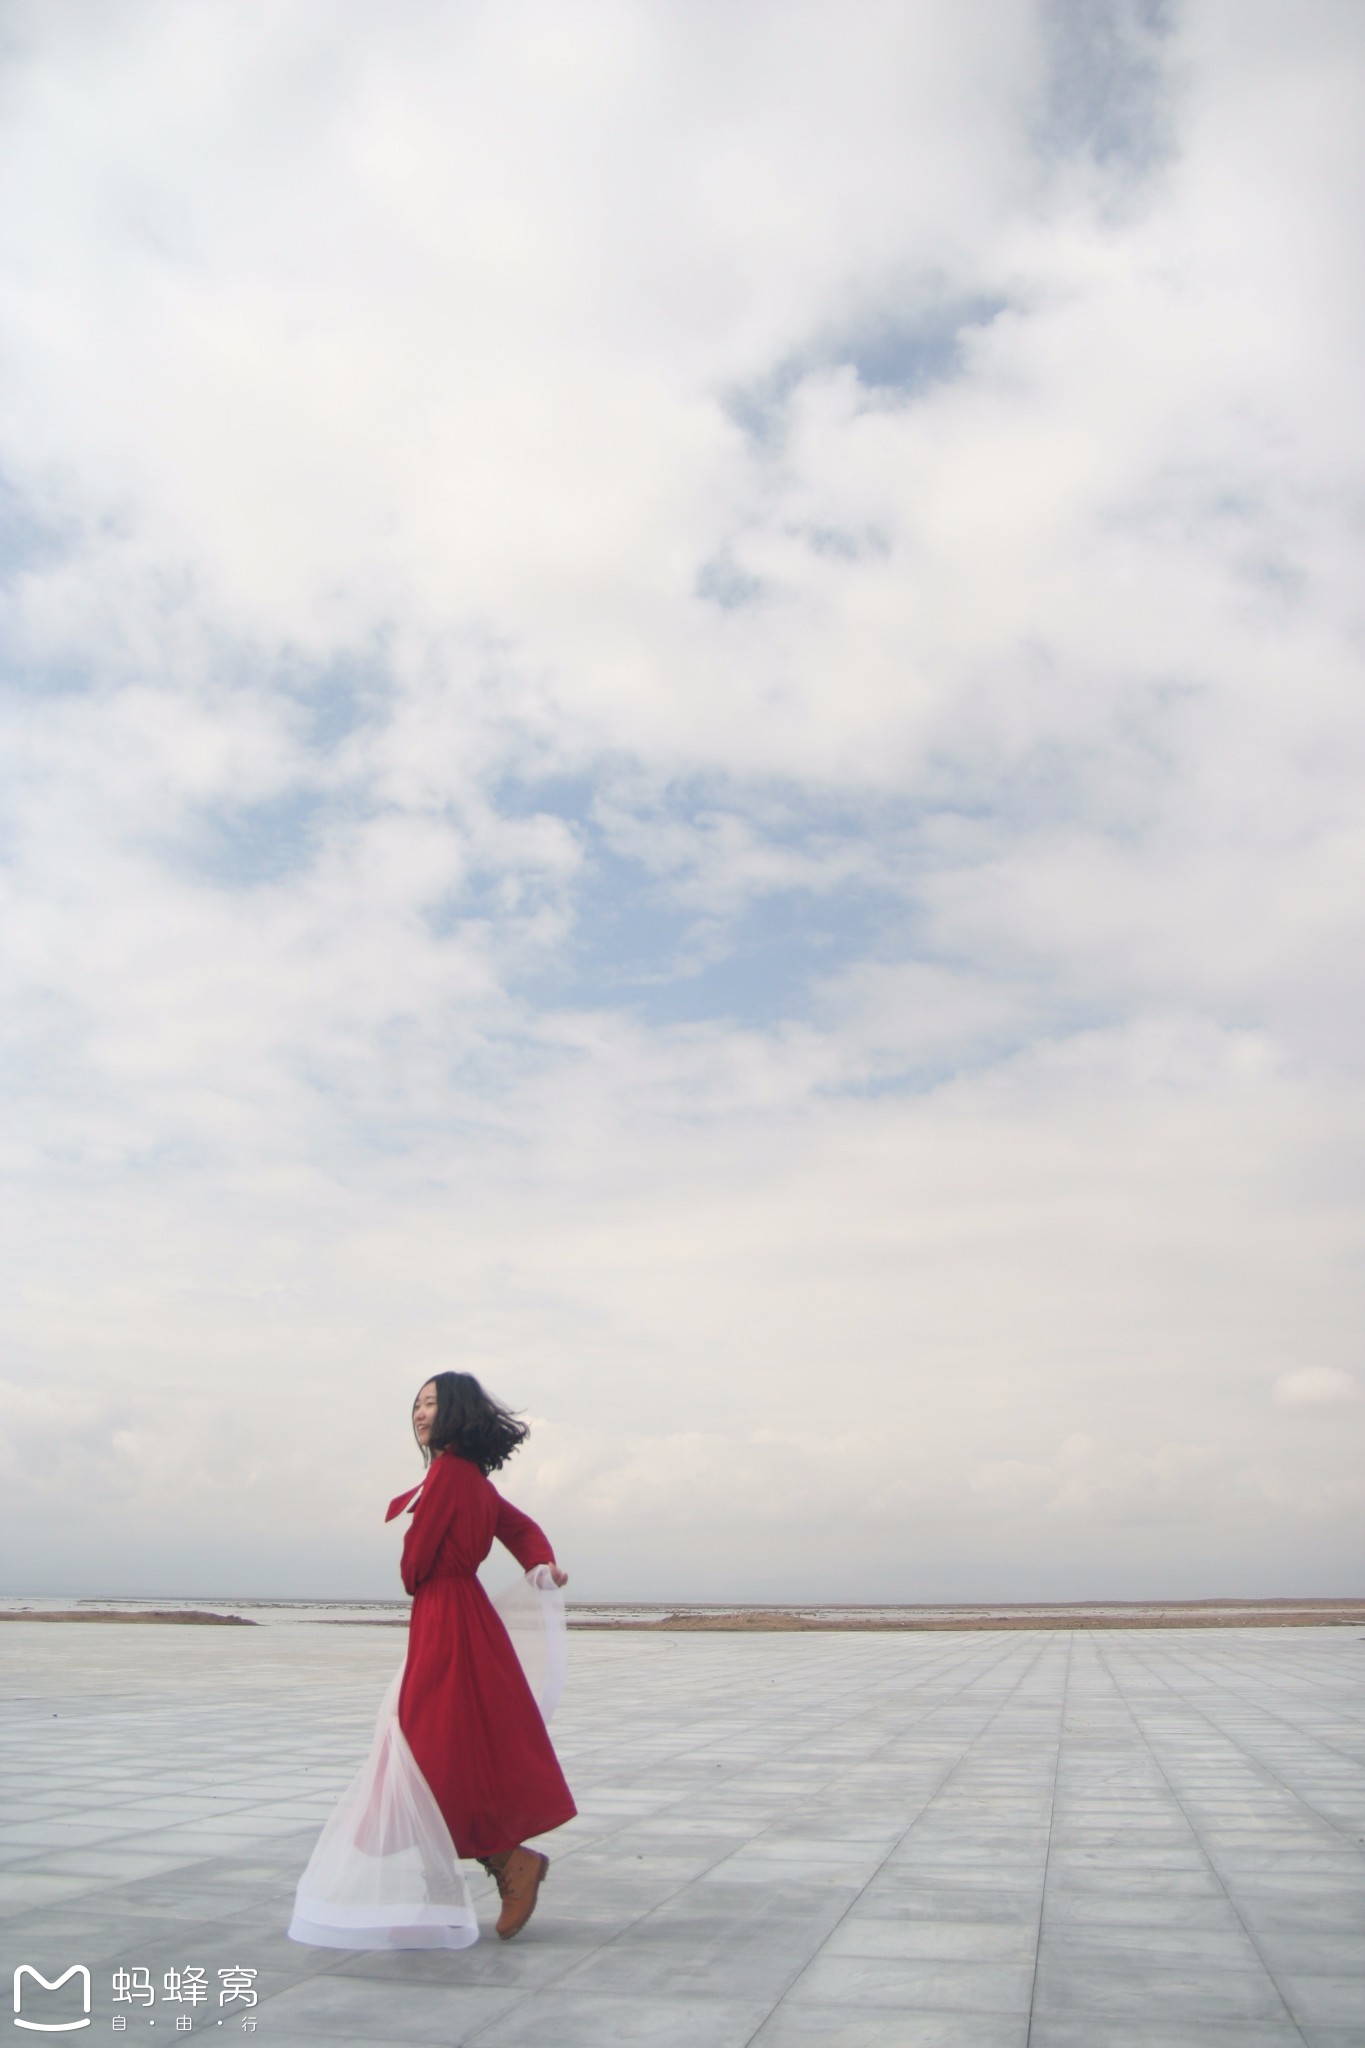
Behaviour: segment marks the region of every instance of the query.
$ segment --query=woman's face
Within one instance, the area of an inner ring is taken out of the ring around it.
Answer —
[[[425,1447],[436,1418],[437,1406],[437,1393],[434,1382],[429,1382],[422,1387],[414,1403],[413,1414],[414,1431],[420,1444]]]

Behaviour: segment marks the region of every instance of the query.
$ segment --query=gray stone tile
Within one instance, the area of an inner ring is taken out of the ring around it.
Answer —
[[[1136,1878],[1127,1889],[1078,1890],[1049,1883],[1046,1905],[1048,1929],[1061,1929],[1071,1925],[1079,1927],[1157,1927],[1172,1926],[1239,1931],[1244,1923],[1226,1894],[1216,1891],[1195,1899],[1184,1893],[1154,1892],[1148,1887],[1136,1889]]]
[[[1111,1954],[1094,1961],[1050,1958],[1045,1952],[1040,1956],[1034,2002],[1035,2012],[1062,2015],[1084,2014],[1145,2020],[1151,2027],[1169,2021],[1242,2020],[1278,2025],[1286,2017],[1285,2004],[1269,1975],[1262,1969],[1202,1968],[1193,1963],[1178,1967],[1156,1967],[1136,1955],[1126,1959]]]
[[[1116,1861],[1110,1865],[1090,1867],[1082,1872],[1072,1868],[1048,1869],[1049,1890],[1084,1890],[1092,1896],[1130,1895],[1138,1885],[1152,1898],[1183,1902],[1224,1900],[1228,1893],[1213,1869],[1194,1863],[1183,1869],[1130,1868]]]
[[[968,1815],[944,1811],[941,1806],[931,1809],[904,1834],[904,1848],[959,1851],[969,1844],[974,1855],[1002,1856],[1029,1860],[1040,1859],[1046,1855],[1049,1837],[1047,1824],[1008,1827],[992,1824],[987,1804]]]
[[[480,2048],[583,2048],[746,2048],[768,2011],[767,2002],[710,1998],[616,1997],[557,1988],[552,1992],[528,1995],[478,2035]]]
[[[616,1938],[621,1945],[641,1942],[722,1949],[728,1947],[750,1951],[760,1948],[809,1957],[848,1911],[845,1897],[824,1887],[787,1881],[768,1886],[710,1884],[685,1887],[632,1925],[626,1935]]]
[[[413,1951],[386,1953],[333,1954],[330,1975],[399,1987],[412,1983],[427,1983],[452,1987],[477,1986],[526,1992],[560,1980],[583,1956],[602,1952],[586,1938],[574,1942],[547,1936],[537,1914],[533,1941],[529,1933],[507,1945],[490,1935],[492,1913],[485,1920],[485,1937],[474,1947],[459,1951]]]
[[[14,1960],[30,1960],[50,1975],[47,1964],[63,1956],[62,1969],[74,1957],[90,1965],[122,1951],[147,1925],[145,1917],[120,1910],[116,1898],[93,1892],[79,1900],[66,1903],[58,1914],[47,1905],[12,1917],[0,1924],[0,1956]]]
[[[727,1997],[742,2001],[762,1999],[765,2012],[790,1986],[806,1963],[800,1947],[707,1940],[650,1940],[637,1933],[596,1949],[569,1969],[559,1981],[565,1991],[635,1997],[640,2000]]]
[[[631,1878],[618,1874],[606,1878],[598,1872],[576,1873],[571,1857],[556,1863],[540,1894],[536,1917],[567,1918],[606,1929],[630,1925],[680,1893],[687,1885],[684,1879]]]
[[[899,1884],[908,1889],[933,1889],[990,1896],[1008,1890],[1023,1899],[1036,1902],[1042,1892],[1045,1866],[1042,1860],[1022,1869],[987,1859],[975,1859],[965,1855],[960,1859],[907,1855],[885,1863],[877,1874],[879,1884]]]
[[[1119,1971],[1139,1962],[1145,1967],[1178,1969],[1193,1964],[1207,1969],[1258,1970],[1264,1967],[1262,1956],[1249,1934],[1240,1926],[1207,1929],[1182,1925],[1098,1925],[1069,1922],[1058,1925],[1047,1919],[1044,1925],[1040,1952],[1050,1970],[1083,1967],[1111,1967]]]
[[[1010,1884],[994,1885],[974,1881],[966,1884],[945,1880],[912,1868],[884,1866],[858,1896],[859,1912],[934,1918],[977,1918],[987,1920],[1014,1920],[1036,1924],[1042,1895],[1041,1881],[1024,1886]]]
[[[820,1858],[776,1853],[761,1840],[750,1843],[697,1873],[697,1881],[704,1884],[715,1882],[729,1885],[749,1883],[765,1886],[783,1882],[793,1877],[828,1888],[840,1888],[855,1895],[875,1873],[881,1860],[874,1855],[827,1855]]]
[[[63,1902],[79,1898],[99,1889],[106,1881],[90,1877],[7,1870],[0,1873],[0,1921],[9,1917],[29,1913],[40,1904],[55,1915]]]
[[[1353,1888],[1365,1894],[1365,1861],[1359,1853],[1349,1850],[1263,1850],[1220,1851],[1213,1859],[1221,1876],[1234,1886],[1245,1879],[1267,1876],[1274,1880],[1286,1877],[1308,1877],[1326,1882],[1329,1887]]]
[[[1250,1905],[1262,1904],[1273,1909],[1281,1904],[1290,1905],[1297,1901],[1325,1898],[1336,1900],[1358,1917],[1365,1911],[1365,1884],[1348,1872],[1329,1873],[1280,1870],[1249,1873],[1228,1877],[1226,1889]]]
[[[1191,1875],[1203,1882],[1209,1877],[1208,1860],[1196,1841],[1192,1838],[1158,1847],[1124,1843],[1118,1839],[1100,1846],[1075,1847],[1055,1846],[1049,1859],[1049,1870],[1059,1882],[1088,1882],[1093,1874],[1117,1871],[1146,1876],[1149,1872],[1158,1883],[1166,1873]]]
[[[1250,1817],[1247,1823],[1234,1826],[1200,1825],[1200,1840],[1209,1853],[1256,1854],[1306,1853],[1310,1855],[1325,1851],[1340,1853],[1343,1846],[1339,1834],[1323,1822],[1315,1828],[1307,1826],[1273,1828],[1257,1826]]]
[[[843,2006],[799,2005],[783,2002],[753,2038],[752,2048],[1029,2048],[1027,2016],[895,2009],[864,2009],[854,2012]]]
[[[1355,2026],[1365,2041],[1365,1976],[1358,1971],[1351,1974],[1314,1973],[1310,1975],[1290,1974],[1279,1977],[1278,1982],[1290,2011],[1300,2024],[1339,2027]]]
[[[822,1956],[855,1956],[887,1958],[1033,1963],[1038,1943],[1033,1922],[997,1922],[959,1919],[891,1918],[864,1913],[856,1908],[843,1919],[823,1947]]]
[[[30,1876],[45,1874],[69,1875],[102,1881],[124,1883],[139,1877],[153,1878],[192,1868],[201,1860],[192,1852],[180,1856],[146,1854],[138,1847],[121,1844],[116,1840],[102,1848],[57,1851],[25,1861],[19,1874]]]
[[[1186,2020],[1170,2016],[1124,2020],[1088,2014],[1080,2018],[1035,2013],[1027,2048],[1303,2048],[1304,2037],[1290,2020],[1260,2024],[1205,2018]]]
[[[1329,1932],[1314,1924],[1307,1924],[1291,1932],[1256,1929],[1256,1944],[1267,1967],[1278,1979],[1285,1975],[1365,1976],[1365,1924],[1349,1932]]]
[[[73,1819],[27,1822],[0,1828],[0,1843],[34,1852],[39,1850],[62,1849],[108,1842],[119,1838],[124,1830],[108,1821],[86,1823]]]
[[[637,1846],[639,1838],[633,1834],[622,1840],[572,1848],[570,1855],[553,1858],[556,1877],[569,1870],[576,1885],[584,1885],[603,1877],[632,1883],[637,1879],[661,1880],[675,1886],[713,1870],[729,1856],[748,1844],[731,1837],[710,1840],[699,1838],[662,1845]]]
[[[240,1888],[224,1881],[196,1882],[188,1874],[183,1884],[177,1885],[173,1874],[119,1885],[118,1894],[122,1905],[171,1923],[178,1921],[195,1922],[226,1917],[241,1909],[242,1901]]]
[[[296,2039],[349,2041],[358,2038],[394,2043],[463,2043],[521,1998],[517,1991],[484,1987],[449,1986],[407,1981],[400,1986],[328,1975],[309,1979],[262,2000],[258,2008],[259,2036],[269,2041]]]
[[[969,2011],[976,2013],[1028,2013],[1033,1981],[1033,1963],[1023,1965],[976,1960],[941,1960],[833,1955],[826,1949],[819,1954],[787,1995],[790,2003],[840,2004],[852,2008],[876,2004],[911,2010]]]

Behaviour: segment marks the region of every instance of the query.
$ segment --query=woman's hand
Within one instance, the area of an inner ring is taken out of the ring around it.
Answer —
[[[568,1583],[568,1574],[555,1564],[549,1568],[555,1585],[561,1588]]]
[[[527,1582],[537,1590],[548,1590],[550,1586],[562,1587],[568,1582],[568,1574],[555,1564],[541,1564],[530,1569],[526,1574]]]

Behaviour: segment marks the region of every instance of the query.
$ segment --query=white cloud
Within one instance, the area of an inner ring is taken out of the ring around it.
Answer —
[[[1276,1378],[1273,1387],[1274,1399],[1280,1406],[1293,1409],[1306,1408],[1340,1409],[1357,1401],[1360,1396],[1359,1382],[1350,1373],[1329,1367],[1318,1366],[1284,1373]]]

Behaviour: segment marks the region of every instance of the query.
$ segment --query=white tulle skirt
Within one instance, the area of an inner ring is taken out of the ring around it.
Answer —
[[[383,1697],[368,1757],[325,1825],[297,1888],[289,1938],[311,1945],[356,1950],[468,1947],[478,1940],[478,1925],[449,1830],[398,1723],[398,1704],[403,1672],[401,1667]],[[561,1692],[567,1663],[563,1596],[538,1573],[515,1583],[494,1602],[515,1647],[544,1718],[549,1720]]]

